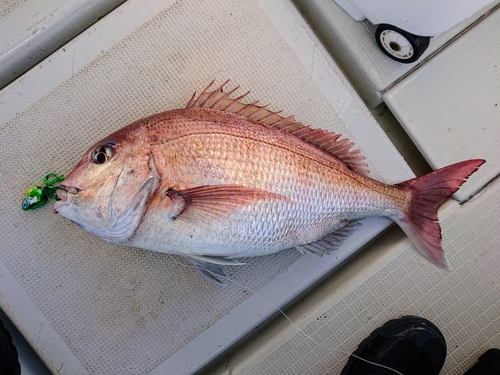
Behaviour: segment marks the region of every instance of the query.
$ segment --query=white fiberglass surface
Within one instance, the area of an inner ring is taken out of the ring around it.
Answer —
[[[499,70],[500,49],[494,37],[500,30],[500,8],[495,10],[415,72],[386,92],[383,97],[386,102],[431,166],[435,169],[466,159],[480,158],[487,161],[479,171],[470,178],[454,196],[457,200],[464,201],[500,174],[500,154],[498,150],[498,124],[500,116],[500,103],[498,95],[500,91]]]

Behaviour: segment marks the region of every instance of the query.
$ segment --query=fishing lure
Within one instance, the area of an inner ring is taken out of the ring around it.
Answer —
[[[51,198],[56,200],[60,200],[60,199],[55,192],[59,189],[65,190],[58,185],[66,178],[64,176],[53,173],[49,173],[43,178],[38,181],[35,185],[28,189],[23,199],[22,204],[22,208],[24,211],[33,210],[38,208],[42,206]]]

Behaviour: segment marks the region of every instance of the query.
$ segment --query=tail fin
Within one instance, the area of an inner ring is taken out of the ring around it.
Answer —
[[[397,186],[411,193],[411,202],[407,210],[400,216],[393,218],[403,230],[422,255],[440,267],[449,270],[451,268],[441,244],[441,229],[438,222],[437,211],[441,204],[459,188],[471,174],[475,172],[485,161],[481,159],[475,159],[457,163],[432,172],[428,174],[402,183]]]

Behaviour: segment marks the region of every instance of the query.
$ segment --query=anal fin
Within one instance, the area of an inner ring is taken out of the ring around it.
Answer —
[[[337,250],[344,244],[347,239],[361,223],[358,221],[352,221],[343,227],[331,233],[319,240],[311,243],[298,246],[296,246],[296,249],[301,252],[307,252],[315,255],[320,257],[333,251]]]

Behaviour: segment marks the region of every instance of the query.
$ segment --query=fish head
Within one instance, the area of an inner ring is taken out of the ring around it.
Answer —
[[[60,199],[54,204],[54,211],[90,232],[99,236],[112,243],[122,243],[130,238],[139,224],[147,203],[157,184],[157,177],[148,144],[139,138],[127,136],[120,131],[109,136],[91,147],[63,182],[57,193]]]

